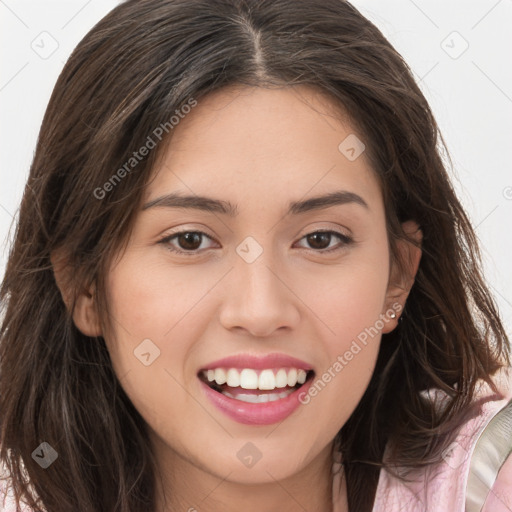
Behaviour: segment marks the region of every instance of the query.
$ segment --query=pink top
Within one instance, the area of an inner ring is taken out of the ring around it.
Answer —
[[[425,469],[415,482],[403,482],[395,478],[385,470],[381,470],[372,512],[466,512],[466,498],[471,459],[478,439],[491,420],[512,400],[512,367],[497,373],[494,379],[503,397],[494,397],[488,385],[484,383],[478,391],[475,407],[481,407],[480,413],[462,426],[457,437],[446,452],[442,463],[433,468]],[[497,477],[487,495],[483,508],[477,507],[472,509],[481,512],[512,512],[512,453],[502,465]],[[335,461],[333,465],[333,512],[340,512],[344,502],[339,494],[339,485],[341,476],[339,463]],[[473,467],[480,476],[480,484],[485,473],[481,464],[474,461]],[[510,434],[511,425],[509,420],[508,427],[508,454],[512,445]]]
[[[490,422],[512,399],[512,367],[496,374],[495,380],[503,397],[494,397],[486,384],[482,385],[477,395],[478,401],[474,407],[481,407],[480,413],[462,426],[457,437],[450,447],[454,448],[446,453],[443,462],[434,469],[425,469],[418,480],[413,483],[404,483],[396,479],[386,471],[381,471],[372,512],[466,512],[466,489],[470,472],[471,457],[480,436]],[[495,482],[487,496],[483,509],[474,509],[480,512],[512,512],[512,454],[501,467]],[[341,466],[336,459],[333,464],[333,512],[341,512],[343,504],[343,500],[339,493],[341,474]],[[5,490],[5,481],[0,480],[0,512],[16,512],[11,489]],[[28,507],[22,505],[22,512],[31,512]]]

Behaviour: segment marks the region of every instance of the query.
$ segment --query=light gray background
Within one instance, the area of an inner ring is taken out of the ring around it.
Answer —
[[[405,59],[415,74],[435,114],[453,159],[455,186],[476,229],[483,253],[486,274],[510,335],[512,331],[512,270],[511,266],[512,200],[512,66],[512,0],[354,0],[353,4],[378,26]],[[17,213],[41,121],[54,84],[69,54],[91,27],[119,2],[111,0],[75,0],[47,1],[0,0],[0,43],[3,50],[0,79],[0,276],[4,273],[8,247],[9,228]]]

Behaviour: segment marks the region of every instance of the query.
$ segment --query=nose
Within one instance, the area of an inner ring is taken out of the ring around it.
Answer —
[[[265,251],[256,261],[249,263],[237,257],[235,263],[235,267],[230,273],[228,286],[230,291],[225,298],[220,313],[220,321],[224,328],[231,330],[243,330],[255,337],[267,337],[279,330],[290,330],[295,328],[300,320],[300,313],[299,306],[301,302],[298,296],[294,293],[289,274],[285,272],[271,260],[270,252]]]

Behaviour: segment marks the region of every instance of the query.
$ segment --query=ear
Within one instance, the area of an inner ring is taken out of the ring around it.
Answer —
[[[94,299],[94,285],[87,289],[82,289],[76,298],[75,305],[73,312],[73,320],[76,327],[85,335],[91,337],[101,336],[102,333]],[[55,280],[67,309],[71,310],[73,304],[72,289],[70,285],[69,272],[67,265],[67,260],[62,252],[56,251],[51,254],[50,258],[54,273]]]
[[[386,297],[387,321],[382,331],[384,333],[390,332],[397,326],[401,312],[405,306],[406,301],[410,291],[414,283],[422,254],[421,245],[423,234],[417,223],[413,220],[402,223],[402,227],[407,236],[412,238],[419,246],[405,240],[397,240],[397,246],[399,255],[404,264],[405,268],[403,274],[400,270],[396,262],[392,262],[391,271]],[[391,319],[389,316],[389,310],[395,311],[396,317]]]

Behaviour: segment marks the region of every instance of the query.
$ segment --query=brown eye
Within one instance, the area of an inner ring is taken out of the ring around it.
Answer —
[[[198,231],[183,231],[166,236],[159,241],[159,243],[164,245],[169,251],[188,256],[193,256],[198,254],[202,251],[199,249],[207,249],[211,247],[201,247],[204,241],[213,241],[213,239],[205,233]]]
[[[201,244],[202,237],[200,233],[196,232],[185,232],[177,235],[177,239],[179,247],[186,250],[194,250],[198,249]]]
[[[328,232],[316,232],[306,236],[308,242],[312,248],[319,249],[324,249],[328,247],[330,243],[332,235]]]
[[[305,249],[313,249],[315,252],[326,253],[332,252],[340,250],[353,243],[353,239],[351,237],[335,231],[316,231],[305,236],[300,240],[305,240],[308,245]],[[338,239],[338,243],[333,245],[330,244],[335,240]]]

